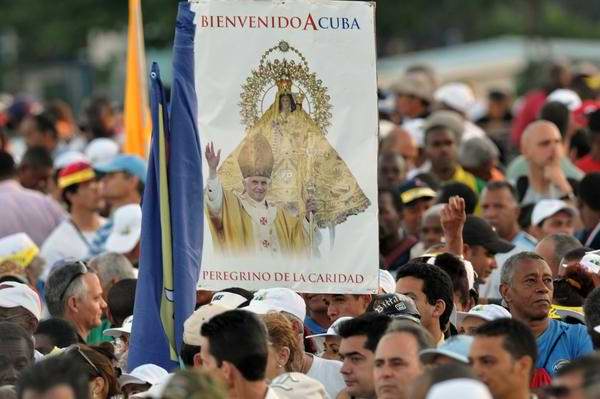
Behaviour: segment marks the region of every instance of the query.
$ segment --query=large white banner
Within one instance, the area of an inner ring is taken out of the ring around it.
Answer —
[[[199,130],[203,146],[209,145],[204,154],[205,214],[204,246],[200,279],[200,287],[213,290],[236,286],[252,290],[278,286],[288,287],[301,292],[356,293],[376,292],[378,284],[377,158],[377,117],[376,60],[374,25],[374,3],[354,1],[302,1],[199,0],[192,4],[196,25],[195,48],[195,72]]]

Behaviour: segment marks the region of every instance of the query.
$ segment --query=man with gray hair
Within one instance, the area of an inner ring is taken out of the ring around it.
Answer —
[[[137,275],[136,271],[125,255],[112,252],[108,252],[97,256],[91,259],[88,264],[89,269],[97,275],[101,285],[103,294],[103,300],[108,303],[108,294],[113,286],[120,281],[127,279],[135,279]],[[103,335],[103,331],[113,327],[105,314],[103,313],[101,324],[91,330],[87,338],[88,344],[96,344],[105,341],[109,341],[113,338]]]
[[[581,242],[574,237],[566,234],[553,234],[547,236],[540,241],[535,248],[535,253],[543,257],[550,268],[552,272],[552,277],[557,277],[559,274],[560,264],[565,255],[574,249],[581,248],[582,246]]]
[[[45,297],[49,312],[53,317],[60,318],[71,322],[78,334],[79,340],[83,343],[91,330],[101,324],[101,317],[107,306],[103,298],[102,288],[97,275],[88,269],[84,262],[76,261],[54,268],[48,278],[46,286]]]
[[[106,301],[108,293],[114,284],[124,279],[134,279],[138,277],[135,269],[132,264],[124,255],[112,252],[108,252],[97,256],[91,259],[88,264],[89,269],[93,271],[98,276],[103,292],[103,296]]]
[[[501,178],[501,175],[496,168],[499,156],[499,151],[495,144],[488,137],[473,137],[461,143],[459,154],[459,161],[465,170],[477,177],[485,181],[489,181],[495,178]]]
[[[433,348],[433,337],[422,327],[414,322],[406,320],[395,320],[389,325],[385,335],[381,338],[376,348],[374,366],[374,377],[375,391],[378,399],[407,399],[409,395],[409,387],[412,381],[416,380],[425,370],[418,354],[423,350]]]
[[[580,357],[593,351],[592,343],[585,327],[579,324],[569,324],[549,318],[553,294],[553,283],[552,272],[544,258],[534,252],[522,252],[510,257],[504,264],[501,274],[500,292],[513,318],[521,321],[528,325],[535,337],[540,355],[536,361],[535,369],[545,369],[548,374],[553,376],[562,365],[569,361]]]

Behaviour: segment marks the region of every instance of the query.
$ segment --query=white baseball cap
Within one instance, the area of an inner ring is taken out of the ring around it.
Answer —
[[[531,221],[532,225],[537,226],[541,224],[544,220],[552,216],[561,211],[565,211],[571,214],[574,218],[578,213],[576,209],[568,204],[564,201],[557,199],[544,199],[537,202],[532,212]]]
[[[277,287],[275,288],[261,289],[255,293],[253,298],[248,306],[242,309],[259,314],[265,314],[271,311],[284,311],[293,315],[302,321],[304,321],[306,314],[306,305],[302,297],[293,290],[286,288]]]
[[[200,333],[202,325],[207,322],[213,317],[232,309],[222,305],[213,303],[209,303],[200,307],[187,318],[184,323],[183,342],[189,345],[197,346],[201,346],[200,338],[201,334]]]
[[[11,261],[21,268],[26,268],[39,253],[39,249],[27,233],[21,232],[2,237],[0,240],[0,263],[7,261]]]
[[[277,398],[286,399],[328,399],[329,397],[323,384],[317,380],[299,372],[291,372],[282,374],[271,381],[270,387],[276,394]]]
[[[486,385],[478,380],[465,378],[459,378],[457,379],[451,379],[433,385],[427,394],[426,399],[443,399],[450,398],[473,399],[492,399],[492,395]]]
[[[244,303],[248,301],[244,296],[235,293],[229,292],[225,292],[222,291],[214,293],[210,303],[220,305],[224,307],[232,310],[237,308]]]
[[[469,363],[468,355],[474,339],[474,337],[467,335],[455,335],[445,340],[439,347],[422,350],[419,354],[420,358],[423,363],[431,363],[437,355],[442,355],[460,362],[467,364]]]
[[[335,336],[339,336],[339,328],[342,323],[353,318],[353,317],[348,316],[344,316],[339,318],[335,320],[327,330],[325,333],[315,334],[307,336],[305,337],[308,338],[320,337]]]
[[[594,331],[600,334],[600,325],[594,327]]]
[[[395,293],[396,283],[393,277],[389,271],[381,269],[379,269],[379,286],[383,293]]]
[[[142,211],[139,204],[128,204],[116,209],[113,216],[114,223],[110,234],[107,239],[105,247],[107,252],[115,252],[121,254],[127,253],[134,249],[141,237],[142,219]]]
[[[443,103],[452,108],[464,114],[468,114],[471,109],[475,104],[475,97],[471,88],[466,84],[459,82],[453,82],[443,85],[434,92],[434,99],[439,102]]]
[[[40,299],[37,293],[27,285],[22,283],[11,281],[7,281],[0,283],[0,308],[13,308],[21,306],[27,310],[39,321],[41,317],[42,309]]]
[[[53,167],[55,170],[59,170],[73,163],[80,162],[89,162],[89,159],[82,153],[78,151],[70,150],[57,156],[53,163]]]
[[[586,253],[580,261],[580,265],[587,271],[593,274],[597,274],[600,273],[600,251],[592,251]]]
[[[161,382],[169,374],[166,370],[159,366],[150,363],[138,366],[129,373],[123,374],[117,379],[121,387],[130,384],[148,384],[153,385]]]
[[[571,113],[581,107],[582,103],[581,99],[577,93],[572,90],[568,89],[556,89],[547,96],[546,102],[558,102],[566,106]]]
[[[103,335],[117,338],[125,334],[131,334],[131,332],[133,321],[133,316],[127,316],[129,317],[125,318],[123,322],[121,327],[110,328],[103,331]]]
[[[85,155],[93,165],[107,163],[113,160],[119,153],[119,145],[115,141],[108,138],[96,138],[90,142],[87,146],[85,150]]]
[[[490,321],[503,318],[511,318],[510,312],[502,306],[494,304],[488,304],[484,305],[477,305],[470,309],[469,312],[457,312],[457,320],[459,324],[467,317],[477,317],[486,321]]]
[[[402,124],[402,128],[406,130],[414,140],[418,147],[424,147],[424,128],[425,120],[422,118],[417,118],[406,121]]]

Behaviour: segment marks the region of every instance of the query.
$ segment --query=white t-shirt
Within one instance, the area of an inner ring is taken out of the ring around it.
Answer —
[[[84,259],[87,255],[89,251],[89,246],[96,234],[96,230],[79,232],[70,220],[65,220],[55,228],[42,245],[40,252],[40,256],[46,261],[46,265],[40,278],[45,282],[50,272],[52,265],[58,261],[67,258]],[[107,221],[103,217],[99,225],[101,226]]]
[[[331,398],[336,398],[340,391],[346,387],[341,373],[342,362],[335,360],[324,359],[313,355],[313,361],[311,366],[306,375],[320,382],[324,385],[326,391]]]
[[[535,248],[535,239],[525,232],[521,231],[515,237],[512,242],[515,246],[512,250],[506,253],[500,253],[495,255],[495,258],[497,267],[493,270],[485,284],[481,284],[479,288],[479,294],[481,298],[501,299],[500,291],[499,290],[500,286],[501,270],[506,260],[513,255],[525,251],[533,251]]]

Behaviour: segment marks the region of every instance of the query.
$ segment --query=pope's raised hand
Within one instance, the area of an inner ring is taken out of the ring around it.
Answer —
[[[209,168],[210,177],[215,177],[218,165],[219,165],[220,159],[221,149],[215,152],[214,148],[214,144],[215,143],[211,142],[206,145],[205,153],[205,157],[207,161]]]

